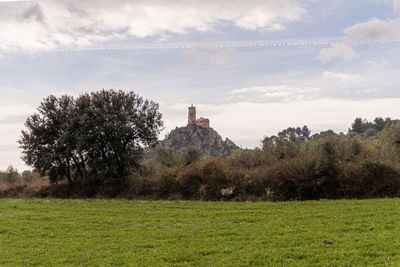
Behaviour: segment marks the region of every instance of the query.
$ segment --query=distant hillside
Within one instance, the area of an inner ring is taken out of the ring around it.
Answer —
[[[234,142],[227,138],[224,141],[222,138],[214,129],[200,126],[195,124],[191,124],[185,127],[177,128],[171,131],[167,136],[161,143],[161,145],[172,148],[176,150],[184,151],[188,146],[195,146],[201,149],[204,155],[209,156],[225,156],[231,154],[239,148]]]

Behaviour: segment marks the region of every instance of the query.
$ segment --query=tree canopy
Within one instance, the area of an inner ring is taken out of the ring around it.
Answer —
[[[386,128],[392,125],[397,124],[400,122],[399,120],[393,120],[390,118],[383,119],[382,117],[376,117],[373,122],[371,122],[365,119],[360,118],[356,118],[353,123],[349,131],[358,134],[365,134],[370,136],[374,135],[378,132],[380,132]]]
[[[157,103],[144,99],[133,92],[129,92],[109,90],[103,90],[84,94],[76,98],[66,95],[59,97],[52,95],[43,100],[36,113],[27,118],[25,125],[27,130],[22,131],[22,136],[19,142],[22,149],[23,159],[28,165],[33,167],[43,175],[48,175],[52,183],[67,179],[70,184],[77,183],[89,183],[93,185],[101,185],[105,183],[120,184],[138,165],[143,153],[143,148],[157,144],[159,134],[163,124]]]

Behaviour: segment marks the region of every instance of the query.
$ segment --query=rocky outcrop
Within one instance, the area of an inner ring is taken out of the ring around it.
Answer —
[[[226,156],[231,154],[239,148],[235,143],[227,138],[224,141],[222,138],[214,129],[200,126],[195,124],[190,124],[185,127],[177,128],[171,131],[161,143],[161,145],[172,148],[176,150],[184,151],[187,147],[191,146],[195,146],[201,149],[204,155],[209,156]]]

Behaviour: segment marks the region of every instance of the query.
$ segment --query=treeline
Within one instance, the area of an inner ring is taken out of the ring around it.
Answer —
[[[400,123],[389,119],[384,120],[387,124],[382,128],[376,126],[379,118],[373,122],[357,119],[346,134],[328,131],[312,135],[306,126],[301,128],[289,128],[271,137],[265,137],[261,148],[241,150],[229,157],[200,158],[193,147],[184,152],[174,151],[168,148],[158,148],[155,156],[143,162],[140,171],[130,178],[133,190],[130,194],[138,196],[153,195],[157,197],[174,199],[227,200],[306,200],[315,199],[396,197],[400,196]],[[358,128],[360,120],[364,128]]]
[[[44,179],[47,177],[42,177],[39,173],[30,170],[26,170],[21,173],[19,173],[17,169],[11,165],[4,171],[0,171],[0,182],[12,184],[14,183],[23,181],[24,182],[29,182],[36,179]]]
[[[49,186],[45,186],[36,191],[19,188],[19,193],[26,196],[27,191],[31,196],[76,197],[116,197],[150,199],[226,200],[238,201],[253,200],[303,200],[327,198],[357,198],[400,197],[400,124],[397,120],[385,119],[387,123],[383,128],[376,127],[374,122],[356,119],[347,134],[334,132],[330,130],[312,135],[306,126],[286,129],[273,136],[264,138],[261,147],[254,149],[242,149],[228,157],[203,157],[199,147],[189,147],[184,151],[178,151],[162,146],[149,149],[138,164],[122,182],[119,188],[82,183],[71,185],[58,179]],[[21,185],[21,181],[43,181],[38,172],[26,171],[20,174],[10,166],[5,172],[0,172],[0,181]],[[358,130],[360,120],[364,130]],[[15,194],[15,190],[10,190],[11,194]]]
[[[10,165],[5,171],[0,171],[0,197],[28,196],[35,196],[40,189],[48,185],[49,186],[48,177],[42,177],[39,173],[30,170],[26,170],[21,173],[18,172],[17,169]]]
[[[241,149],[228,157],[203,157],[200,148],[188,147],[184,152],[157,145],[157,137],[163,126],[162,118],[158,105],[131,92],[102,90],[77,96],[50,96],[42,101],[37,111],[26,120],[25,129],[19,142],[22,149],[23,160],[36,171],[19,175],[12,167],[3,174],[7,181],[26,179],[32,174],[47,178],[51,184],[33,192],[20,187],[21,192],[36,196],[71,197],[111,197],[167,199],[220,200],[301,200],[327,198],[363,198],[400,196],[400,120],[377,118],[371,122],[357,117],[347,133],[336,133],[331,130],[313,134],[307,126],[288,128],[273,136],[263,138],[261,146],[255,149]],[[3,191],[0,196],[6,196],[10,194]],[[12,195],[19,195],[16,191],[12,191]]]

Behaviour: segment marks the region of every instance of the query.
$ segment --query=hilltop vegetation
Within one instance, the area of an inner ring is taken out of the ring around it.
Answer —
[[[162,149],[155,159],[150,159],[144,162],[139,176],[142,181],[148,179],[158,191],[152,192],[166,198],[215,200],[222,199],[242,200],[253,199],[276,200],[301,200],[327,198],[359,198],[392,197],[400,196],[400,125],[397,120],[377,118],[373,123],[357,118],[347,134],[336,134],[332,130],[312,135],[306,126],[286,129],[274,136],[263,138],[262,148],[239,150],[229,157],[212,157],[189,161],[185,160],[188,155],[169,149]],[[385,121],[384,125],[379,123]]]
[[[331,130],[313,134],[307,126],[287,128],[276,135],[263,138],[261,147],[253,149],[239,149],[232,143],[225,141],[211,128],[207,128],[207,134],[198,134],[205,132],[200,125],[195,129],[179,130],[173,139],[171,135],[157,147],[157,136],[163,126],[157,104],[134,94],[109,89],[73,98],[68,96],[46,98],[38,109],[38,113],[29,117],[26,123],[27,129],[20,140],[25,162],[34,168],[34,173],[47,177],[51,185],[35,191],[20,188],[12,193],[4,192],[0,195],[25,195],[65,197],[113,197],[161,199],[220,200],[306,200],[315,199],[395,197],[400,196],[400,124],[398,120],[378,118],[371,122],[357,118],[347,133],[336,133]],[[13,172],[8,172],[4,176],[12,186]]]

